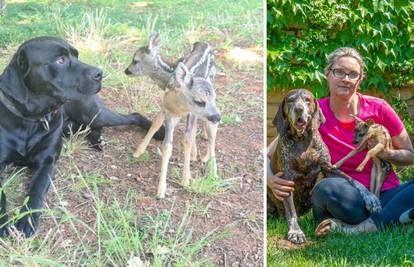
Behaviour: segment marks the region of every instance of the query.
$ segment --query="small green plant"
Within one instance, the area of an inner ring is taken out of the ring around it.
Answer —
[[[230,114],[222,114],[222,116],[221,120],[223,124],[241,124],[243,121],[240,115],[232,113],[228,113]]]
[[[228,180],[224,179],[217,175],[214,175],[214,170],[213,161],[209,160],[206,165],[206,176],[202,177],[192,180],[190,184],[187,188],[188,191],[198,194],[206,195],[215,196],[228,190],[232,183]]]
[[[408,110],[408,107],[407,102],[401,99],[401,95],[393,93],[389,95],[390,103],[393,108],[397,113],[403,122],[407,132],[413,132],[414,122],[410,113]]]
[[[70,133],[68,137],[64,137],[62,153],[61,157],[70,157],[68,158],[74,157],[75,154],[87,149],[88,149],[88,144],[86,139],[85,138],[90,131],[90,127],[85,127],[84,129],[80,129],[76,132],[72,132],[72,128],[70,128]]]

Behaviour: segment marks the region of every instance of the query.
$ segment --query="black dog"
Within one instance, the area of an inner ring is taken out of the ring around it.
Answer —
[[[62,145],[63,104],[68,101],[79,101],[95,94],[101,89],[102,73],[100,69],[78,61],[78,51],[62,39],[50,37],[39,37],[27,41],[20,46],[0,78],[0,171],[4,171],[5,166],[12,163],[28,166],[33,173],[29,187],[27,203],[22,207],[23,217],[17,221],[16,228],[27,237],[34,233],[39,223],[39,210],[43,205],[43,200],[54,174],[54,166],[59,156]],[[1,187],[0,235],[7,234],[6,197]]]

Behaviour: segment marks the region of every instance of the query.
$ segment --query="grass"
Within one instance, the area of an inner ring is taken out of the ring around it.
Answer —
[[[340,266],[414,266],[414,224],[409,224],[401,227],[393,228],[388,228],[377,233],[363,234],[351,237],[340,233],[331,234],[323,238],[316,238],[314,231],[317,225],[314,223],[311,212],[299,218],[299,223],[307,238],[309,245],[302,248],[292,249],[283,249],[277,241],[284,238],[287,231],[287,224],[285,219],[277,218],[268,218],[267,223],[267,260],[268,266]],[[398,174],[402,181],[407,181],[414,176],[414,170],[411,166],[400,171]]]
[[[210,160],[205,164],[205,175],[191,180],[190,184],[187,188],[188,191],[198,194],[209,196],[216,196],[228,190],[232,183],[231,183],[230,179],[223,179],[219,174],[215,173],[214,168],[214,164],[212,159],[208,159]]]
[[[337,233],[328,236],[324,238],[316,238],[313,233],[316,226],[313,221],[310,213],[300,218],[299,223],[306,236],[310,244],[303,248],[293,249],[284,249],[278,246],[277,239],[283,239],[284,235],[287,231],[287,225],[285,220],[272,218],[268,219],[267,228],[267,260],[268,266],[412,266],[414,262],[414,227],[401,227],[393,229],[387,229],[379,233],[363,234],[352,237]]]
[[[139,191],[130,189],[125,192],[102,195],[106,188],[116,188],[117,181],[109,180],[106,171],[97,167],[88,169],[79,159],[89,160],[81,155],[92,153],[84,139],[87,129],[73,134],[65,140],[54,181],[50,188],[42,215],[41,226],[50,226],[27,240],[15,235],[0,240],[0,266],[126,266],[131,261],[149,263],[153,266],[214,266],[212,259],[204,257],[204,250],[230,235],[231,227],[226,224],[200,235],[198,231],[205,230],[204,219],[208,217],[212,204],[199,201],[177,205],[173,202],[151,212],[137,211],[137,202],[149,200]],[[130,0],[55,1],[45,0],[7,0],[7,6],[0,18],[0,70],[4,69],[19,45],[25,40],[38,36],[59,36],[66,39],[79,50],[81,60],[104,69],[103,97],[107,103],[117,103],[115,109],[123,113],[138,112],[151,116],[158,111],[162,92],[147,78],[128,78],[123,72],[130,62],[137,47],[146,44],[148,36],[153,31],[161,32],[163,41],[162,55],[172,59],[181,57],[184,52],[189,51],[194,41],[208,41],[223,55],[234,47],[263,47],[262,2],[257,0],[223,1],[156,0],[149,2],[138,2]],[[25,169],[12,169],[7,171],[3,186],[8,198],[10,222],[17,221],[26,190],[24,181],[29,174]],[[207,196],[216,197],[231,187],[230,178],[207,175],[203,178],[196,179],[190,187],[196,198]],[[220,92],[218,102],[229,115],[228,124],[239,123],[245,106],[250,112],[262,104],[247,97],[246,103],[238,103],[236,112],[231,113],[234,97],[227,97],[224,92]],[[219,72],[224,76],[244,70],[227,66],[218,61]],[[147,164],[151,159],[147,152],[142,159],[136,160],[126,154],[126,165],[137,164]],[[240,81],[231,93],[241,93],[249,87],[248,83]],[[254,223],[258,218],[243,218],[244,223]],[[111,144],[124,145],[116,138],[112,137]]]
[[[194,221],[197,216],[205,216],[209,206],[204,207],[197,202],[184,208],[180,217],[176,218],[172,215],[177,212],[174,203],[170,209],[161,210],[155,215],[136,214],[135,201],[137,197],[136,192],[129,190],[124,200],[112,199],[110,205],[98,197],[100,188],[105,185],[103,178],[93,174],[84,174],[79,171],[76,178],[82,189],[88,191],[92,200],[91,215],[95,219],[95,223],[91,224],[80,220],[74,211],[68,210],[65,199],[68,191],[60,189],[52,182],[51,191],[57,204],[54,208],[47,207],[43,212],[43,217],[52,219],[55,223],[42,240],[36,238],[24,239],[12,233],[11,237],[4,239],[0,239],[0,264],[18,264],[24,266],[65,266],[66,264],[74,266],[106,266],[110,265],[125,266],[132,256],[138,257],[143,261],[151,262],[155,266],[166,266],[170,264],[177,266],[214,266],[209,260],[196,257],[201,250],[215,242],[228,236],[229,232],[225,227],[220,227],[209,232],[200,239],[193,236],[196,229],[200,226]],[[7,190],[22,175],[22,169],[13,171],[3,189]],[[69,229],[73,233],[70,240],[65,239],[64,233]],[[20,218],[18,213],[8,221],[12,222]],[[80,190],[77,186],[73,186],[71,190]]]

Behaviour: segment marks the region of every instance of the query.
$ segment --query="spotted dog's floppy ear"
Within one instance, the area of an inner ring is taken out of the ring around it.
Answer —
[[[312,124],[312,129],[315,130],[319,129],[320,125],[324,123],[325,123],[326,120],[320,108],[318,101],[314,98],[313,99],[315,107],[315,110],[313,114],[312,119],[311,126]]]
[[[1,90],[9,96],[21,103],[27,103],[28,99],[28,89],[24,82],[25,75],[29,72],[30,68],[29,64],[24,47],[20,47],[16,53],[13,57],[11,61],[4,71],[0,79],[0,86]]]
[[[286,96],[280,104],[278,110],[272,122],[276,127],[277,131],[279,135],[283,135],[286,131],[288,126],[288,121],[287,123],[286,117],[284,113],[285,106],[285,102]]]

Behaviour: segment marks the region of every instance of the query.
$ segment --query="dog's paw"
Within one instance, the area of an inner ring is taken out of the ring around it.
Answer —
[[[366,209],[372,214],[374,214],[380,212],[382,208],[381,203],[377,196],[370,192],[367,192],[369,193],[363,195],[363,197],[365,204]]]
[[[287,237],[288,240],[293,243],[297,244],[301,244],[306,242],[306,238],[305,235],[302,230],[289,230]]]
[[[24,234],[25,237],[27,238],[33,235],[35,232],[39,223],[39,219],[40,215],[37,213],[32,213],[34,214],[27,215],[18,220],[16,224],[16,229]]]
[[[0,238],[1,238],[5,237],[9,235],[9,229],[7,225],[0,228]]]

